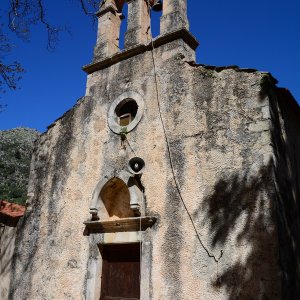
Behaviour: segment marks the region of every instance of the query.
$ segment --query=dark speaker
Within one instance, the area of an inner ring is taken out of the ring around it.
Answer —
[[[144,160],[138,157],[131,158],[128,164],[128,168],[130,172],[131,173],[137,175],[142,174],[145,167],[145,163]]]

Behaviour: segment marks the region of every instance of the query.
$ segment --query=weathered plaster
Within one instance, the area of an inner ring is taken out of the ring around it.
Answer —
[[[11,280],[12,258],[14,253],[15,247],[15,242],[16,228],[14,227],[5,226],[4,224],[0,224],[0,299],[8,299],[9,291]]]
[[[191,223],[174,186],[165,139],[158,111],[151,53],[137,56],[90,75],[87,90],[88,97],[81,102],[66,116],[60,120],[42,136],[33,161],[31,188],[33,195],[32,219],[36,223],[34,232],[37,237],[34,256],[25,249],[21,257],[27,256],[31,262],[30,277],[15,287],[15,298],[25,294],[32,299],[69,298],[80,299],[85,297],[86,281],[92,275],[86,273],[91,250],[88,238],[83,235],[84,229],[83,222],[89,218],[89,208],[93,193],[98,181],[126,169],[130,158],[137,155],[145,160],[146,168],[141,180],[145,188],[146,214],[158,216],[158,224],[148,230],[151,237],[151,260],[147,261],[151,294],[150,299],[226,299],[258,295],[262,300],[264,296],[275,299],[280,297],[280,285],[277,250],[276,228],[272,213],[273,207],[271,164],[272,151],[269,119],[264,117],[269,98],[260,99],[260,73],[246,73],[235,70],[212,71],[200,66],[195,67],[185,62],[184,53],[178,53],[178,48],[164,47],[155,51],[161,112],[165,125],[176,176],[184,200],[192,216],[203,243],[210,253],[219,258],[221,249],[224,254],[217,265],[207,254],[197,239]],[[107,123],[103,121],[113,100],[129,90],[143,94],[145,105],[144,117],[135,129],[126,136],[131,146],[126,145],[126,150],[122,149],[120,137],[109,130]],[[29,219],[23,228],[22,241],[32,241]],[[16,271],[22,275],[22,263],[18,262]],[[162,52],[170,51],[165,61]],[[48,173],[39,173],[42,167]]]
[[[278,196],[278,178],[275,173],[274,156],[279,155],[274,148],[274,127],[279,127],[270,113],[277,100],[269,95],[262,84],[267,76],[271,84],[267,90],[274,88],[271,76],[254,70],[244,70],[236,67],[222,68],[197,65],[193,62],[195,52],[181,37],[157,46],[154,51],[155,69],[151,51],[147,50],[110,63],[109,67],[91,67],[87,82],[86,97],[80,100],[75,107],[54,123],[38,142],[32,163],[29,192],[30,196],[28,212],[19,227],[16,239],[19,247],[15,249],[10,289],[10,299],[99,299],[102,260],[98,246],[108,241],[114,243],[124,240],[131,242],[130,234],[113,235],[97,234],[87,236],[83,222],[90,219],[89,207],[98,209],[99,195],[104,183],[126,169],[130,159],[137,156],[146,161],[141,180],[144,190],[144,214],[158,218],[156,224],[141,234],[136,240],[142,240],[142,268],[141,299],[217,299],[283,299],[280,276],[278,230],[276,219],[276,203]],[[126,137],[125,149],[120,136],[111,131],[108,125],[107,113],[114,100],[124,93],[137,93],[143,96],[144,108],[143,118]],[[198,232],[198,238],[189,217],[189,213]],[[176,182],[174,181],[170,158],[173,166]]]

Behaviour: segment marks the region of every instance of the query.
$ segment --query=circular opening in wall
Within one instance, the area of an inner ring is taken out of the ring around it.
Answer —
[[[127,126],[133,121],[137,114],[138,110],[138,105],[135,100],[131,99],[125,99],[119,103],[116,108],[115,111],[116,120],[119,125],[123,127],[123,126]]]
[[[117,134],[121,134],[124,132],[129,132],[133,130],[138,124],[141,120],[144,112],[144,100],[140,94],[132,91],[129,91],[124,93],[114,100],[109,109],[108,114],[108,123],[109,127],[113,132]]]

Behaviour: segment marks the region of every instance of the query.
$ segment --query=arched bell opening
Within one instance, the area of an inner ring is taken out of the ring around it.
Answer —
[[[127,30],[128,24],[128,3],[124,1],[116,1],[117,6],[119,15],[121,19],[119,37],[119,41],[118,39],[119,44],[119,48],[120,50],[124,50],[125,46],[125,34]]]
[[[159,36],[160,34],[160,20],[162,16],[163,12],[163,1],[161,0],[152,0],[150,1],[151,9],[150,14],[151,30],[151,34],[152,38],[155,38]]]
[[[109,180],[103,187],[100,192],[99,199],[103,204],[102,211],[99,212],[100,218],[103,219],[111,220],[123,218],[127,218],[134,217],[135,214],[130,205],[130,193],[128,187],[124,182],[124,181],[116,177]]]
[[[120,20],[118,31],[117,43],[118,45],[119,50],[123,50],[125,46],[125,33],[127,29],[128,15],[128,4],[126,0],[111,0],[116,8],[117,8],[116,14]],[[105,0],[107,1],[109,0]]]

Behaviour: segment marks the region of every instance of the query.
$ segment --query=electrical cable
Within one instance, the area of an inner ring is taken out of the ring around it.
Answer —
[[[139,231],[140,247],[139,251],[140,257],[140,273],[139,277],[140,285],[141,287],[141,278],[142,262],[142,234],[141,215],[140,216],[140,221],[139,219],[140,223],[139,221],[140,225],[139,223],[140,226]]]
[[[148,12],[150,21],[149,24],[151,39],[151,43],[152,47],[151,51],[154,71],[154,76],[156,91],[156,98],[158,105],[159,116],[160,118],[164,134],[171,168],[172,174],[177,191],[180,199],[187,213],[195,232],[198,239],[202,247],[210,258],[211,258],[217,263],[218,263],[223,255],[223,250],[220,251],[220,255],[217,259],[215,255],[214,255],[210,253],[210,252],[204,244],[201,239],[200,235],[197,230],[196,226],[190,213],[184,200],[180,190],[179,185],[177,181],[174,169],[174,163],[172,158],[171,149],[165,126],[162,115],[160,102],[159,97],[158,83],[157,76],[156,66],[154,54],[154,49],[155,49],[152,35],[151,20],[151,9],[150,2],[151,1],[147,0],[148,4]]]
[[[135,156],[137,156],[137,155],[130,143],[126,135],[125,136],[125,140],[126,140],[129,147]]]
[[[142,264],[142,216],[144,213],[144,199],[142,199],[142,201],[140,211],[140,232],[139,236],[140,240],[140,287],[141,285],[141,280]]]

